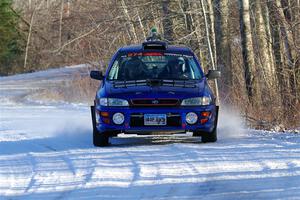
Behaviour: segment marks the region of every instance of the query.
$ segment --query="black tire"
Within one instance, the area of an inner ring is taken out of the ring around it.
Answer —
[[[91,106],[91,113],[93,129],[93,142],[94,146],[101,147],[108,146],[109,144],[109,138],[108,134],[104,133],[100,133],[97,129],[96,126],[95,111],[95,107],[93,106]]]
[[[215,127],[213,131],[208,133],[203,133],[201,137],[201,139],[203,143],[216,142],[217,140],[217,128]]]
[[[100,133],[97,131],[98,132],[94,131],[93,132],[93,142],[94,146],[98,147],[102,147],[110,145],[109,144],[109,136],[108,136],[104,133]]]
[[[193,137],[201,137],[201,141],[204,143],[212,142],[216,142],[217,140],[217,131],[215,128],[213,131],[208,133],[208,132],[197,131],[193,132]]]

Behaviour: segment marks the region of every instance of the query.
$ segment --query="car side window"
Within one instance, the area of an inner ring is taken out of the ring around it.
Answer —
[[[119,69],[119,64],[118,60],[116,60],[113,65],[108,76],[108,79],[111,80],[118,79]]]
[[[200,70],[196,63],[193,59],[189,59],[188,65],[189,63],[189,68],[192,80],[193,79],[200,79],[202,78]]]

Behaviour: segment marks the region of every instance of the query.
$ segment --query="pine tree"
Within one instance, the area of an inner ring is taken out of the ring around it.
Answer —
[[[12,4],[12,0],[0,0],[0,74],[6,74],[13,73],[13,68],[16,64],[17,66],[17,61],[20,60],[20,55],[22,54],[21,45],[21,40],[22,38],[20,33],[18,30],[18,18],[11,8]]]

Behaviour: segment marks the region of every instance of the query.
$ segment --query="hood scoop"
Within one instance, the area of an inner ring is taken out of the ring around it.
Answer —
[[[134,80],[128,81],[124,80],[126,81],[113,81],[113,87],[116,88],[124,88],[138,86],[147,86],[147,81],[145,80]]]
[[[161,86],[163,82],[163,80],[153,79],[148,79],[147,81],[147,85],[151,87],[154,87]]]

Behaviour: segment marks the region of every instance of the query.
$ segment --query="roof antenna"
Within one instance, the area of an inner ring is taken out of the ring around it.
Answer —
[[[154,26],[151,30],[149,35],[151,35],[146,38],[146,41],[160,41],[161,39],[161,38],[160,34],[158,34],[156,26],[155,28]]]

